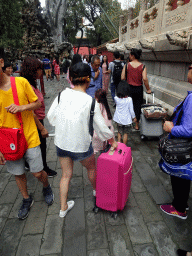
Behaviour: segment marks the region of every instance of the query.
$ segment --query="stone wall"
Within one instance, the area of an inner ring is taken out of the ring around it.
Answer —
[[[192,86],[187,81],[188,66],[192,61],[192,0],[188,1],[178,0],[175,5],[175,0],[161,0],[150,9],[146,10],[146,5],[144,0],[141,3],[141,10],[138,17],[132,20],[132,10],[130,9],[127,23],[124,27],[121,24],[122,17],[120,17],[119,39],[119,43],[108,46],[108,50],[113,51],[118,50],[128,55],[131,48],[140,48],[143,52],[141,61],[144,62],[147,68],[150,85],[155,93],[156,102],[159,102],[165,104],[171,112],[174,106],[184,98],[187,90],[192,90]]]

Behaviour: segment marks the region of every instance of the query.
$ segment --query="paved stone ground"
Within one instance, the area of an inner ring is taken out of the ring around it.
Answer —
[[[59,182],[61,175],[61,171],[52,137],[47,138],[47,160],[50,167],[58,172],[57,177],[49,179],[55,195],[55,201],[53,205],[48,207],[44,201],[42,194],[42,185],[29,173],[27,173],[29,191],[34,196],[35,202],[27,219],[23,221],[18,220],[17,215],[18,210],[21,204],[22,198],[19,192],[13,176],[7,173],[5,165],[0,167],[0,256],[37,256],[39,255],[60,256],[132,256],[136,255],[143,256],[174,256],[176,249],[180,247],[187,250],[192,250],[192,214],[190,210],[188,220],[182,220],[168,216],[162,213],[159,208],[159,204],[171,202],[172,196],[169,176],[161,172],[158,166],[159,156],[157,148],[158,141],[141,141],[138,131],[131,131],[129,137],[128,146],[132,146],[132,152],[134,160],[133,169],[133,177],[131,190],[127,204],[123,212],[121,212],[116,220],[112,219],[108,212],[100,212],[96,214],[92,212],[93,205],[92,190],[86,172],[78,162],[74,165],[74,174],[71,183],[69,193],[69,198],[75,200],[75,206],[67,215],[65,219],[59,218]],[[45,99],[46,106],[46,110],[48,110],[53,100],[60,90],[64,89],[68,85],[65,79],[62,78],[61,82],[53,81],[45,81],[46,95],[50,97]],[[46,120],[45,124],[51,134],[54,130]],[[192,189],[191,190],[189,205],[192,210]],[[112,106],[111,98],[109,98],[110,105]]]

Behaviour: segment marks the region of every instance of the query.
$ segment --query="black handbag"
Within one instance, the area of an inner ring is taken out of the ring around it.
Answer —
[[[160,139],[159,146],[159,151],[162,157],[166,162],[171,164],[175,163],[179,163],[184,164],[188,163],[192,161],[192,141],[191,139],[181,138],[168,138],[169,135],[166,135]]]
[[[159,151],[162,157],[166,162],[171,164],[176,163],[186,164],[192,161],[192,138],[177,138],[170,135],[163,136],[165,137],[160,138],[159,145]],[[178,119],[177,117],[176,125],[180,124],[183,113],[183,111],[182,107],[185,100],[177,107],[177,108],[175,112],[173,114],[170,118],[171,122],[179,111]]]

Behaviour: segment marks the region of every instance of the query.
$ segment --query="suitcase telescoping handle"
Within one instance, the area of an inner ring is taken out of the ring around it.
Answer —
[[[150,94],[146,93],[146,104],[148,104],[148,95]],[[153,100],[153,102],[152,102],[154,105],[154,92],[149,93],[152,94]]]
[[[133,158],[132,156],[131,164],[127,172],[123,174],[126,175],[127,175],[131,169],[133,164]]]

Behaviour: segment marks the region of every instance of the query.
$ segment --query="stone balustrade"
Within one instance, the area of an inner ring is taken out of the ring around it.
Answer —
[[[145,39],[143,38],[158,36],[158,40],[163,37],[165,40],[166,36],[166,32],[178,30],[187,27],[192,26],[192,0],[186,4],[184,0],[177,0],[177,7],[174,9],[173,7],[176,0],[160,0],[160,2],[155,5],[147,10],[141,10],[138,17],[131,19],[129,18],[126,25],[120,27],[120,33],[119,42],[124,43],[130,43],[136,40]]]
[[[141,10],[137,18],[132,19],[132,10],[129,10],[128,20],[126,25],[120,26],[119,33],[119,42],[114,44],[108,45],[107,49],[112,52],[118,50],[128,55],[131,48],[138,48],[142,49],[142,54],[141,61],[146,65],[150,86],[155,93],[155,102],[162,104],[170,110],[169,115],[178,103],[181,102],[186,95],[186,91],[191,89],[191,84],[187,83],[188,64],[192,63],[192,0],[161,0],[151,8],[147,9],[145,4],[145,0],[141,0]]]

